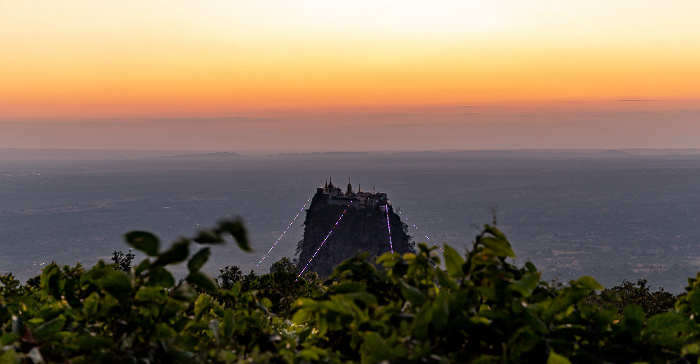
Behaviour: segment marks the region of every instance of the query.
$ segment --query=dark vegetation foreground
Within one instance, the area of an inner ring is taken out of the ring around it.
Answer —
[[[562,285],[541,281],[541,274],[531,262],[519,268],[507,260],[515,256],[505,236],[493,226],[486,225],[465,257],[447,245],[442,255],[421,243],[416,253],[381,255],[376,262],[380,268],[360,256],[341,262],[325,282],[312,273],[298,278],[297,267],[286,258],[274,264],[269,275],[244,274],[236,267],[223,267],[217,281],[200,270],[211,254],[208,246],[190,254],[195,245],[218,245],[232,236],[242,250],[250,250],[242,222],[233,220],[201,232],[194,238],[184,238],[163,250],[157,237],[145,232],[126,233],[126,242],[149,257],[132,268],[132,254],[115,253],[113,265],[100,262],[91,268],[50,265],[37,277],[23,285],[11,275],[0,276],[0,364],[30,362],[200,363],[205,362],[363,362],[423,362],[427,363],[508,362],[564,363],[573,362],[698,362],[700,351],[700,280],[690,278],[686,293],[676,297],[666,292],[650,292],[646,282],[628,283],[597,293],[604,288],[593,278],[585,276]],[[190,273],[178,283],[167,267],[185,262]],[[446,271],[438,268],[443,260]]]

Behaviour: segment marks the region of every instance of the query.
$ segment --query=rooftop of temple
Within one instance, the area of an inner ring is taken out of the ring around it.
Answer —
[[[346,205],[350,205],[358,209],[365,208],[371,208],[382,207],[390,204],[386,193],[376,192],[373,188],[373,192],[363,192],[360,185],[355,193],[349,178],[347,187],[345,191],[334,185],[333,186],[332,177],[325,183],[324,187],[317,188],[317,194],[321,194],[327,196],[327,203],[331,204]]]

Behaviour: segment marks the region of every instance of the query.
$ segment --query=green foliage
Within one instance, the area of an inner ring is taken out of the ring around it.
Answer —
[[[592,362],[697,360],[699,327],[688,317],[672,311],[648,318],[640,307],[632,305],[620,314],[614,305],[600,307],[585,301],[591,293],[602,288],[592,277],[582,277],[562,287],[553,287],[540,280],[540,274],[530,262],[520,269],[506,260],[514,255],[507,238],[495,226],[486,226],[476,238],[473,247],[464,258],[450,247],[445,247],[444,256],[446,271],[433,268],[438,261],[434,250],[421,243],[416,254],[395,255],[387,254],[378,259],[386,269],[378,270],[360,258],[351,259],[338,266],[325,293],[313,299],[301,299],[297,302],[298,310],[292,319],[295,323],[312,328],[312,333],[305,338],[304,345],[329,349],[342,361],[375,362],[388,359],[399,362]]]
[[[238,267],[227,267],[221,269],[217,280],[220,282],[222,289],[249,292],[260,300],[266,300],[271,303],[265,307],[270,312],[277,315],[286,315],[290,313],[297,298],[309,297],[314,293],[321,289],[321,281],[315,273],[307,274],[305,278],[298,278],[297,262],[286,257],[272,264],[269,274],[257,275],[253,272],[244,276]]]
[[[299,279],[295,262],[286,258],[274,263],[268,275],[244,274],[236,267],[224,267],[216,281],[201,270],[212,252],[208,246],[191,253],[197,244],[222,244],[230,234],[242,249],[249,249],[242,222],[234,220],[200,232],[193,238],[184,238],[163,250],[157,237],[141,231],[125,235],[128,244],[148,256],[134,268],[122,269],[123,255],[112,266],[100,261],[90,269],[50,264],[39,277],[24,286],[11,275],[0,276],[0,363],[35,362],[355,362],[366,363],[389,362],[539,362],[558,363],[581,362],[697,362],[700,351],[700,276],[689,281],[688,294],[681,296],[672,308],[666,291],[650,293],[645,281],[627,282],[597,294],[603,287],[587,275],[562,286],[541,281],[541,274],[531,262],[519,268],[508,260],[514,256],[509,240],[494,226],[486,225],[464,257],[447,245],[441,257],[435,247],[419,244],[415,253],[382,255],[374,265],[362,254],[341,263],[324,283],[311,273]],[[187,276],[177,285],[169,267],[175,264],[187,264]]]
[[[218,227],[208,232],[209,240],[202,239],[203,232],[193,239],[183,238],[164,251],[160,251],[160,241],[150,233],[132,232],[125,236],[127,243],[149,256],[131,272],[131,254],[114,254],[116,269],[101,261],[88,271],[79,266],[62,268],[53,263],[43,270],[38,287],[19,285],[12,276],[2,276],[2,296],[0,313],[3,344],[0,348],[0,354],[4,361],[95,362],[107,361],[115,362],[194,361],[215,360],[222,350],[245,353],[257,347],[246,343],[233,346],[215,339],[221,338],[221,331],[232,335],[237,331],[253,338],[273,332],[269,322],[244,303],[256,301],[254,297],[242,296],[240,307],[231,310],[244,309],[242,316],[254,317],[255,325],[233,327],[232,315],[210,296],[196,291],[217,292],[218,286],[212,278],[200,270],[209,258],[209,248],[205,247],[189,258],[189,249],[193,242],[216,244],[223,243],[225,234],[232,235],[240,247],[249,249],[242,221],[222,222]],[[186,284],[174,288],[174,278],[167,267],[187,260],[189,273],[186,278]],[[219,309],[222,320],[217,322],[218,317],[210,312]],[[197,313],[194,318],[188,316],[192,305]],[[230,302],[237,302],[233,294]]]

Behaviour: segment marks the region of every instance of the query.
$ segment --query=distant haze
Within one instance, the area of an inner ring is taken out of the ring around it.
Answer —
[[[154,150],[273,150],[282,152],[368,150],[522,149],[563,148],[700,148],[700,103],[695,100],[653,101],[612,100],[547,103],[542,105],[510,103],[495,104],[491,103],[422,107],[361,108],[310,110],[256,110],[244,112],[242,116],[218,117],[77,119],[0,120],[0,148],[119,149]]]

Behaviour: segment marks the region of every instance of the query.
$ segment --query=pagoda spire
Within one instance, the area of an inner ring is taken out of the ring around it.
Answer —
[[[350,177],[348,180],[348,182],[346,194],[353,194],[353,191],[352,186],[350,181]]]

